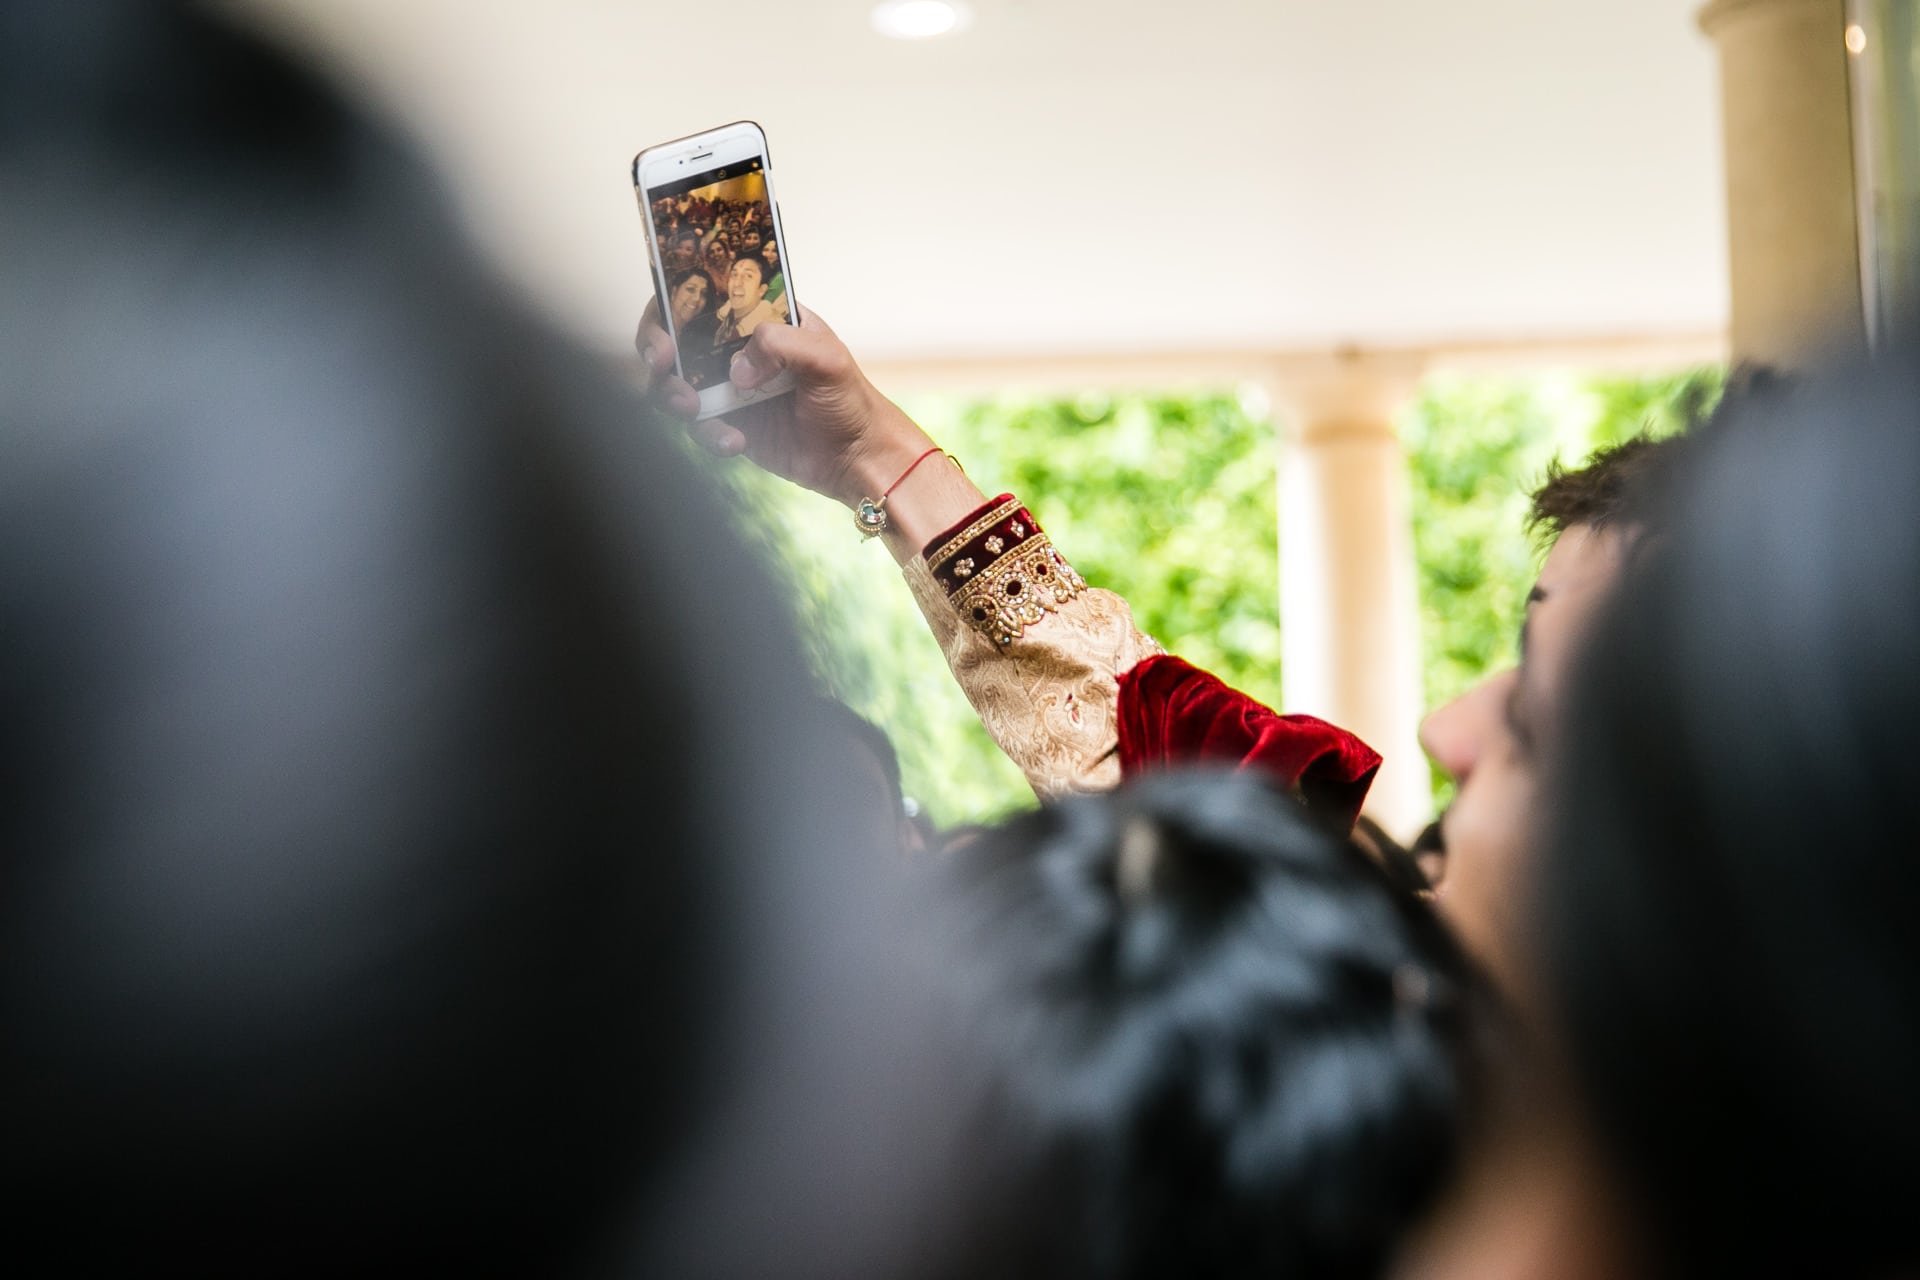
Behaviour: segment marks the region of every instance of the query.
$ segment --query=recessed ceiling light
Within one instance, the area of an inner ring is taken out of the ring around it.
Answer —
[[[872,10],[871,21],[877,31],[892,38],[907,40],[929,39],[962,31],[971,23],[971,14],[966,5],[955,0],[883,0]]]
[[[1845,44],[1848,51],[1856,55],[1865,51],[1867,40],[1864,28],[1859,24],[1851,24],[1845,28]]]

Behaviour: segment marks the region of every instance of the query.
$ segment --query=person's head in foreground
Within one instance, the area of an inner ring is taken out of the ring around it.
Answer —
[[[842,752],[858,793],[849,815],[861,849],[872,853],[896,855],[919,851],[925,846],[919,832],[908,816],[898,755],[886,732],[839,701],[823,699],[818,708],[820,725],[831,736],[823,736],[822,749]]]
[[[1661,518],[1665,530],[1629,562],[1622,584],[1584,644],[1552,773],[1533,933],[1576,1082],[1650,1251],[1672,1276],[1890,1277],[1920,1274],[1908,1171],[1920,1146],[1920,860],[1914,853],[1920,758],[1920,362],[1907,347],[1875,369],[1815,380],[1742,406],[1687,464]]]
[[[614,378],[541,327],[479,269],[419,166],[284,59],[178,5],[22,2],[0,8],[0,482],[0,1173],[12,1256],[73,1272],[567,1274],[611,1259],[644,1221],[643,1200],[699,1119],[713,1075],[711,1025],[732,1006],[730,868],[751,848],[775,848],[820,877],[835,847],[812,831],[833,785],[805,774],[831,762],[796,736],[797,651],[717,503]]]
[[[1520,983],[1512,946],[1522,897],[1515,891],[1524,869],[1538,796],[1541,734],[1561,718],[1560,706],[1582,636],[1644,523],[1643,498],[1682,443],[1677,439],[1657,441],[1640,438],[1598,452],[1576,471],[1554,467],[1532,498],[1530,524],[1551,542],[1525,606],[1518,666],[1495,674],[1429,715],[1421,726],[1421,744],[1456,783],[1456,795],[1437,826],[1438,840],[1425,857],[1437,880],[1436,901],[1472,952],[1510,994]]]
[[[1473,977],[1447,932],[1421,901],[1400,891],[1362,852],[1328,835],[1296,800],[1246,774],[1156,775],[1113,794],[1073,799],[990,832],[951,857],[959,935],[953,982],[961,992],[958,1034],[988,1062],[971,1173],[981,1211],[957,1257],[925,1274],[1020,1277],[1368,1277],[1381,1274],[1404,1230],[1422,1214],[1451,1168],[1470,1081],[1468,1035],[1475,1005]]]

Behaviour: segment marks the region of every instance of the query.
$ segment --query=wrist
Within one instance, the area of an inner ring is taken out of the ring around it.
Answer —
[[[875,424],[867,431],[861,448],[850,455],[835,497],[850,509],[864,499],[878,499],[893,485],[929,450],[937,447],[929,436],[891,402],[882,400],[875,410]]]
[[[980,506],[985,499],[952,456],[945,453],[928,459],[900,484],[887,503],[888,525],[885,540],[896,559],[904,561],[920,553],[930,540]]]

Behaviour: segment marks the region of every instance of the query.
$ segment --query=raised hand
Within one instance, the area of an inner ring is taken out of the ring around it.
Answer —
[[[759,387],[784,370],[794,377],[791,392],[737,410],[726,418],[690,422],[698,407],[697,392],[673,374],[672,341],[659,324],[657,306],[649,304],[635,342],[650,371],[649,397],[661,410],[687,421],[693,438],[718,457],[744,456],[767,471],[848,505],[876,492],[933,444],[927,435],[868,381],[843,343],[820,318],[802,307],[799,325],[765,324],[758,326],[732,364],[732,381],[744,391]]]

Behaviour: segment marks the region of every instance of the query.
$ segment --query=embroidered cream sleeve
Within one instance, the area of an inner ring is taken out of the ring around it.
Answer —
[[[1128,603],[1112,592],[1087,588],[1046,539],[1027,512],[1003,498],[973,526],[904,566],[906,580],[956,679],[988,731],[1041,797],[1114,788],[1120,780],[1116,716],[1119,675],[1162,648],[1136,628]]]

